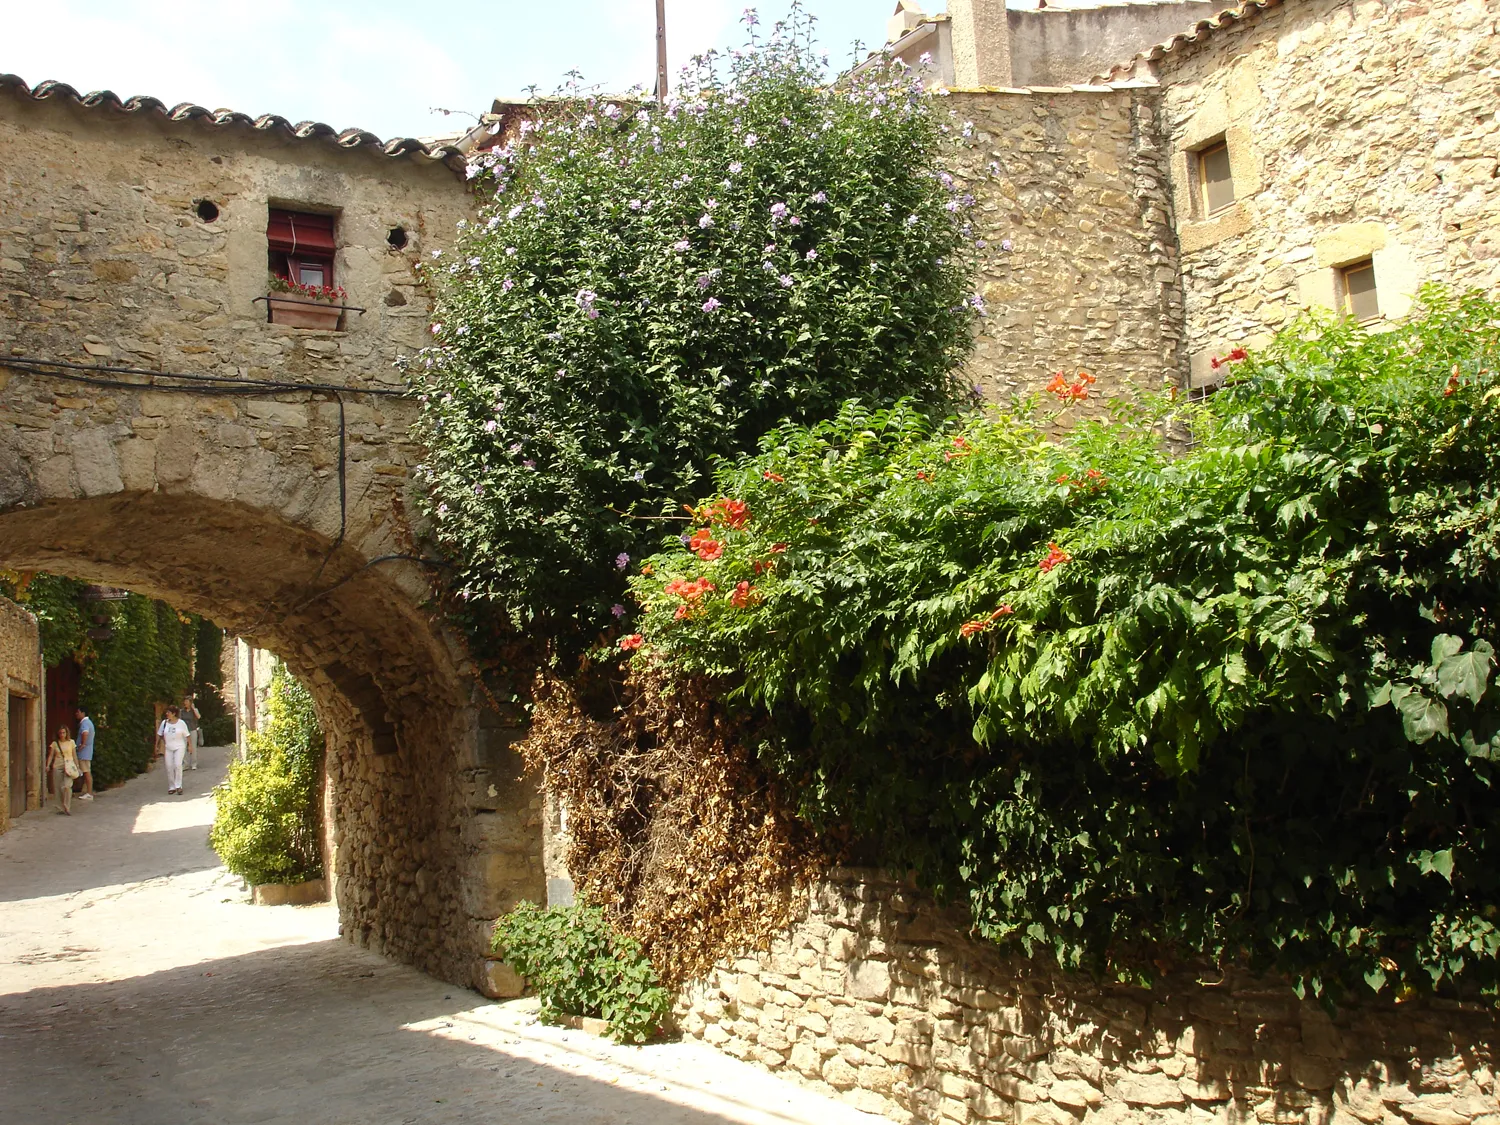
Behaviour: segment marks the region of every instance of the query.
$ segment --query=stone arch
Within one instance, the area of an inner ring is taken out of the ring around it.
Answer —
[[[430,589],[417,562],[367,554],[347,535],[343,541],[246,501],[158,488],[45,498],[30,489],[32,502],[0,508],[0,566],[57,573],[131,589],[209,618],[277,653],[311,689],[329,739],[330,824],[335,892],[345,937],[460,983],[474,983],[486,922],[521,897],[540,895],[540,866],[531,862],[532,797],[511,768],[503,794],[482,768],[507,752],[504,725],[478,703],[462,650],[425,605]]]

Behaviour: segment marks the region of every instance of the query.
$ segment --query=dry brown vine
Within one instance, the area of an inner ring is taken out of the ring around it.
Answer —
[[[725,713],[713,685],[697,680],[672,680],[641,659],[624,686],[622,698],[599,707],[580,697],[576,684],[548,678],[538,684],[533,724],[521,748],[529,769],[541,771],[547,792],[564,803],[568,813],[568,865],[581,896],[607,909],[615,923],[639,938],[664,982],[671,986],[700,975],[725,954],[762,945],[790,921],[794,891],[826,863],[828,853],[793,815],[778,788],[755,761],[746,723]]]

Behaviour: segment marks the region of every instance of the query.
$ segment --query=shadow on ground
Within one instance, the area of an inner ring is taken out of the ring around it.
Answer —
[[[272,949],[118,981],[45,988],[0,997],[0,1120],[40,1125],[73,1122],[145,1125],[295,1121],[300,1125],[375,1125],[438,1122],[694,1125],[720,1125],[733,1120],[510,1054],[495,1047],[404,1029],[404,1025],[445,1018],[455,1006],[439,1002],[432,981],[335,941]],[[163,933],[162,941],[192,939]]]

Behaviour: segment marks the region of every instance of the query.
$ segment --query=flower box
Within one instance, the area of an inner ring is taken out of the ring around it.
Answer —
[[[291,327],[330,330],[337,330],[343,311],[341,304],[283,293],[271,292],[267,297],[270,323]]]

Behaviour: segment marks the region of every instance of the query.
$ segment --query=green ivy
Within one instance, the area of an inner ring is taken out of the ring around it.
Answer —
[[[223,674],[221,665],[224,636],[223,629],[207,619],[200,619],[197,624],[194,664],[195,674],[192,688],[200,718],[203,744],[207,746],[229,745],[235,741],[236,730],[234,717],[227,712],[223,696]]]
[[[1411,322],[1376,334],[1348,322],[1302,320],[1256,356],[1231,353],[1228,384],[1200,407],[1162,398],[1049,439],[1052,418],[1023,411],[935,428],[918,411],[847,408],[835,422],[771,433],[760,456],[721,467],[718,500],[700,505],[690,547],[670,542],[633,584],[646,612],[641,635],[625,639],[684,675],[718,676],[733,700],[767,718],[760,756],[801,794],[802,814],[816,826],[851,825],[942,892],[966,899],[980,934],[1064,964],[1137,977],[1176,957],[1280,970],[1312,994],[1383,988],[1500,992],[1500,814],[1500,692],[1493,690],[1500,570],[1500,303],[1431,289]],[[1088,395],[1087,380],[1060,378],[1051,388],[1065,400]]]
[[[463,224],[457,248],[428,264],[438,294],[432,343],[412,365],[412,385],[424,404],[419,433],[429,453],[418,471],[435,540],[454,564],[455,605],[484,652],[492,622],[505,619],[534,638],[590,639],[622,613],[623,571],[631,556],[652,549],[663,527],[704,484],[714,457],[751,450],[762,432],[786,418],[806,421],[829,416],[850,396],[886,404],[904,395],[944,410],[956,393],[951,373],[967,351],[978,298],[969,295],[967,197],[935,164],[944,125],[915,77],[865,72],[828,87],[811,52],[809,22],[795,10],[792,25],[738,53],[705,56],[664,111],[634,99],[605,99],[574,90],[508,146],[477,157],[470,170],[483,201],[478,222]]]
[[[588,1016],[607,1020],[610,1036],[619,1042],[644,1042],[658,1034],[670,1015],[671,999],[636,940],[613,929],[600,909],[582,904],[544,909],[525,901],[496,922],[491,945],[541,999],[541,1019],[555,1023],[559,1015]]]
[[[96,654],[90,659],[86,650],[79,690],[80,700],[96,726],[97,744],[93,768],[95,786],[107,786],[130,779],[148,769],[154,754],[157,705],[180,702],[190,683],[193,620],[184,621],[173,607],[132,593],[123,600],[85,603],[92,615],[105,617],[109,637],[88,642]]]
[[[303,882],[323,876],[321,788],[324,741],[309,691],[278,663],[272,679],[264,729],[247,733],[247,757],[231,762],[228,779],[214,790],[216,813],[209,842],[230,870],[252,884]]]

